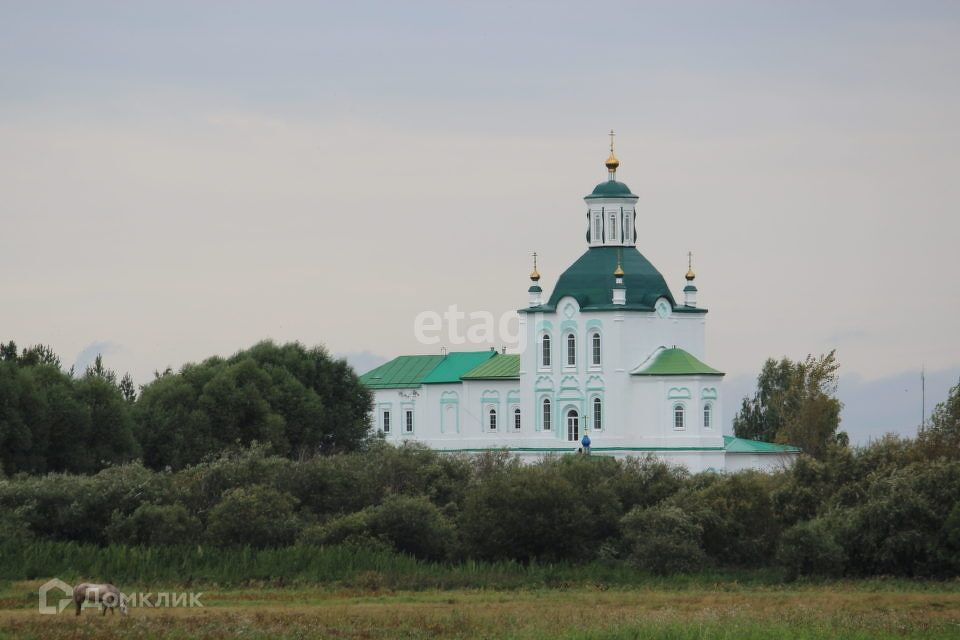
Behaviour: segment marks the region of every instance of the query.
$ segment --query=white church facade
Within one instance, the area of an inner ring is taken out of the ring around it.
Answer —
[[[705,332],[707,310],[698,306],[694,271],[688,268],[682,302],[674,298],[663,276],[636,248],[636,195],[616,177],[619,164],[612,146],[606,164],[609,177],[586,196],[587,251],[560,276],[549,298],[544,298],[536,263],[532,272],[528,306],[520,310],[521,350],[517,355],[491,351],[454,352],[437,355],[400,356],[360,376],[374,394],[371,423],[390,442],[416,441],[442,451],[463,452],[504,449],[526,458],[588,450],[591,455],[634,456],[654,455],[695,472],[705,470],[775,469],[790,463],[799,453],[792,447],[723,436],[721,422],[723,373],[707,364]]]

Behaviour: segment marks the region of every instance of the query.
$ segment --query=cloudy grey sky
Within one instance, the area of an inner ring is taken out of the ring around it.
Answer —
[[[755,375],[764,358],[838,349],[846,389],[877,390],[847,396],[846,427],[867,433],[897,428],[917,412],[922,364],[944,390],[960,373],[960,284],[956,246],[960,231],[960,4],[944,2],[355,3],[61,3],[1,2],[0,21],[0,339],[49,343],[70,362],[105,344],[107,363],[145,383],[153,370],[234,351],[265,337],[325,344],[332,352],[389,356],[426,350],[415,341],[412,319],[419,311],[449,306],[498,313],[524,305],[530,251],[539,251],[546,288],[584,250],[581,197],[603,178],[607,129],[618,130],[619,176],[639,194],[639,247],[680,291],[687,250],[693,251],[708,322],[709,363],[728,371],[736,389]]]

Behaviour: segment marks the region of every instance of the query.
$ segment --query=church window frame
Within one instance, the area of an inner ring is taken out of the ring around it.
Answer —
[[[616,227],[616,213],[611,212],[609,216],[610,227],[609,238],[615,242],[617,238]]]
[[[404,415],[404,432],[407,434],[412,434],[414,431],[414,413],[412,409],[406,409]]]
[[[388,409],[383,409],[381,416],[382,420],[381,424],[382,430],[384,434],[389,434],[391,431],[391,411]]]
[[[603,237],[602,226],[602,221],[601,216],[599,212],[595,212],[593,217],[594,221],[594,232],[592,240],[595,242],[602,242]]]
[[[632,242],[632,236],[631,215],[628,211],[624,215],[624,227],[623,234],[625,242]]]
[[[603,427],[603,411],[602,400],[599,396],[595,396],[592,401],[592,429],[595,431],[602,431]]]
[[[572,332],[566,334],[565,340],[566,350],[565,366],[568,368],[576,367],[577,355],[576,334]]]
[[[599,331],[593,331],[590,335],[590,363],[592,368],[600,368],[602,365],[602,339]]]
[[[542,418],[542,429],[545,431],[551,431],[552,427],[552,406],[549,398],[544,398],[541,404]]]
[[[705,402],[703,409],[703,425],[704,429],[713,429],[713,402]]]
[[[515,431],[520,431],[522,426],[522,416],[521,411],[519,407],[513,409],[513,422]]]
[[[683,403],[678,402],[673,405],[673,427],[675,431],[682,431],[686,430],[686,410]]]
[[[545,369],[549,369],[552,364],[552,348],[550,335],[546,333],[541,336],[540,345],[540,368]]]
[[[498,430],[498,417],[496,408],[490,408],[488,412],[488,427],[489,431],[494,432]]]

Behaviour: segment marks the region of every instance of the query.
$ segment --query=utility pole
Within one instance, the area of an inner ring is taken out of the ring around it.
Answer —
[[[925,423],[925,365],[922,365],[921,374],[921,398],[922,396],[921,407],[922,412],[921,421],[921,431],[924,427]]]

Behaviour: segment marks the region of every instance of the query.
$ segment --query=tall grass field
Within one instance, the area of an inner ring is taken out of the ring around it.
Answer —
[[[292,547],[274,550],[226,550],[198,546],[144,547],[123,546],[103,547],[51,542],[20,545],[0,542],[0,638],[160,638],[527,638],[711,638],[960,638],[960,582],[880,579],[783,583],[776,572],[710,573],[657,579],[622,564],[426,563],[400,554],[349,547]],[[38,613],[38,586],[53,576],[72,584],[88,579],[109,580],[126,592],[197,592],[204,607],[133,607],[127,617],[86,610],[77,618],[71,608],[56,616]]]

